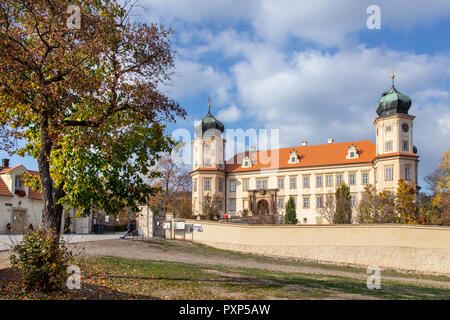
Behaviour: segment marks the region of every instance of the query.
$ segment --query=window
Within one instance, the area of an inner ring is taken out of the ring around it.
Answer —
[[[298,153],[295,151],[291,151],[289,157],[289,159],[288,163],[298,163]]]
[[[323,196],[316,196],[316,208],[323,208]]]
[[[296,157],[295,156],[291,156],[290,161],[292,162],[290,163],[295,163],[296,161]]]
[[[305,188],[309,188],[309,176],[304,176],[303,179],[303,187]]]
[[[208,152],[212,149],[211,148],[210,144],[205,144],[205,151]]]
[[[210,158],[206,158],[205,161],[205,166],[207,167],[211,167],[211,159]]]
[[[243,183],[243,191],[247,191],[248,189],[248,180],[244,180]]]
[[[392,169],[391,167],[387,167],[386,169],[385,167],[385,180],[392,180]]]
[[[323,217],[316,217],[316,224],[324,224],[323,219]]]
[[[230,203],[229,201],[230,206],[228,207],[230,207],[230,211],[236,211],[236,199],[230,199]]]
[[[350,195],[350,204],[351,206],[355,206],[356,202],[356,198],[355,195]]]
[[[322,176],[316,176],[316,187],[322,187]]]
[[[193,191],[196,192],[197,192],[197,179],[194,179],[193,184]]]
[[[385,144],[385,150],[386,152],[391,151],[392,151],[392,141],[386,141]]]
[[[221,180],[219,180],[219,191],[222,192],[223,192],[223,181]]]
[[[204,190],[206,191],[210,191],[211,189],[211,179],[205,179]]]
[[[303,208],[309,208],[309,197],[303,197]]]
[[[409,144],[407,140],[403,140],[403,151],[409,151]]]
[[[279,177],[278,180],[278,189],[283,189],[284,187],[284,179],[283,177]]]
[[[389,126],[386,126],[385,130],[387,131],[387,132],[392,130],[392,128],[389,124]]]
[[[15,179],[15,189],[23,190],[23,186],[19,175],[18,177],[16,174]]]
[[[409,166],[405,166],[404,171],[404,176],[405,180],[410,180],[410,168]]]
[[[356,174],[354,173],[350,173],[349,176],[349,185],[355,185],[356,183]]]
[[[368,173],[366,172],[364,173],[362,173],[362,184],[368,184]]]
[[[296,177],[290,177],[290,189],[296,189]]]
[[[327,175],[326,178],[326,185],[328,186],[332,186],[332,175]]]
[[[236,180],[230,180],[230,192],[235,192],[236,190]]]
[[[339,186],[341,185],[343,181],[342,174],[338,174],[337,176],[336,174],[336,185]]]
[[[267,189],[267,180],[257,180],[257,189]]]
[[[204,201],[204,205],[207,206],[209,206],[209,199],[205,199]]]
[[[278,201],[278,209],[283,209],[284,207],[284,200],[283,198],[279,198]]]

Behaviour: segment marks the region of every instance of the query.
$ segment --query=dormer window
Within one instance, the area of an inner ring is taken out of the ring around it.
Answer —
[[[353,144],[349,146],[348,151],[346,158],[347,159],[354,159],[359,158],[358,150],[354,144]]]
[[[288,163],[298,163],[299,161],[298,153],[294,150],[290,152],[289,159]]]
[[[243,160],[242,167],[244,168],[248,168],[252,166],[252,162],[247,155]]]
[[[24,188],[20,178],[20,176],[15,176],[15,189],[18,190],[24,190]]]

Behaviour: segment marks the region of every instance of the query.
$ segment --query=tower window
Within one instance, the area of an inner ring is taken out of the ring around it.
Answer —
[[[410,168],[409,166],[405,166],[404,170],[404,174],[405,180],[410,180]]]
[[[391,151],[392,151],[392,141],[386,141],[385,144],[385,150],[386,152]]]
[[[386,169],[385,167],[385,180],[392,180],[392,169],[391,167],[387,167]]]
[[[210,191],[211,189],[211,179],[205,179],[204,190],[206,191]]]
[[[409,144],[407,140],[403,140],[403,151],[409,151]]]
[[[392,130],[392,128],[389,124],[388,127],[387,125],[385,129],[387,132]]]

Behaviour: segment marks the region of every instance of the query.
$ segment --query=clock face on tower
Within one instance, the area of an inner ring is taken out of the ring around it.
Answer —
[[[406,131],[407,133],[409,129],[409,125],[407,123],[403,123],[402,126],[402,131],[406,133]]]

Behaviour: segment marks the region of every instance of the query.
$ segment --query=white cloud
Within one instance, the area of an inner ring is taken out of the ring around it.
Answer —
[[[217,115],[217,118],[221,120],[221,121],[228,122],[228,123],[237,121],[241,119],[242,119],[242,113],[240,109],[238,109],[236,105],[232,104],[228,108],[220,110]]]

